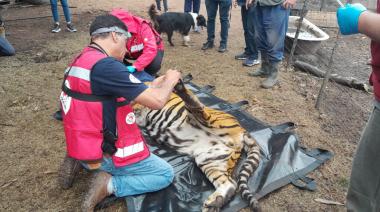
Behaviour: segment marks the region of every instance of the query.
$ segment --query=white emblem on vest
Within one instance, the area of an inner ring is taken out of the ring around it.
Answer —
[[[130,73],[129,78],[132,83],[141,83],[141,81],[137,78],[131,74]]]
[[[144,44],[142,43],[140,44],[131,46],[131,53],[137,52],[143,49],[144,48]]]
[[[136,120],[135,115],[133,112],[129,112],[131,113],[127,114],[126,118],[126,122],[127,124],[131,124],[135,123],[135,118]]]
[[[63,110],[66,115],[69,110],[71,105],[71,103],[72,97],[68,96],[66,93],[62,92],[61,91],[60,99],[62,107]],[[66,80],[65,83],[66,87],[70,89],[70,85],[68,80]]]

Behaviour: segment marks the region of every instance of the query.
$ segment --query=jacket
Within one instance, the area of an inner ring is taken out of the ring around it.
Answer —
[[[127,42],[126,47],[128,51],[126,54],[126,58],[136,60],[133,64],[137,71],[141,71],[151,63],[157,54],[157,51],[161,50],[162,51],[164,50],[164,46],[161,38],[159,33],[154,29],[149,21],[133,15],[126,11],[121,9],[115,9],[111,11],[111,15],[113,15],[117,17],[124,22],[132,36]]]

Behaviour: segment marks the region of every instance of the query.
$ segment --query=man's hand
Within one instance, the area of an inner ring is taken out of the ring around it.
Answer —
[[[340,7],[337,11],[337,18],[340,31],[343,35],[347,35],[354,34],[359,32],[359,26],[358,28],[359,18],[361,14],[361,13],[367,10],[362,4],[357,3],[355,4],[348,4],[343,7]]]
[[[246,0],[246,2],[245,6],[248,11],[248,8],[252,6],[255,2],[255,0]]]
[[[169,99],[173,91],[174,86],[177,84],[181,76],[180,72],[176,70],[168,70],[165,75],[162,76],[154,80],[151,85],[149,89],[147,89],[142,93],[138,96],[136,97],[135,101],[140,104],[156,110],[160,109],[165,106],[165,105]]]
[[[282,6],[286,9],[288,9],[293,8],[296,3],[296,0],[286,0],[284,1]]]
[[[178,82],[181,77],[181,73],[179,71],[175,70],[169,69],[164,76],[166,78],[164,79],[171,82],[175,82],[175,84]]]
[[[133,73],[137,70],[136,69],[134,66],[127,66],[127,68],[128,72]]]

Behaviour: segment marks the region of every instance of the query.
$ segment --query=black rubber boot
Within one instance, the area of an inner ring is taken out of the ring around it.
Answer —
[[[254,77],[267,77],[269,74],[269,63],[268,56],[266,55],[261,52],[261,66],[260,68],[256,70],[248,71],[248,75]]]
[[[278,83],[278,69],[279,63],[277,62],[273,63],[268,63],[268,71],[269,75],[268,75],[267,79],[262,82],[261,87],[267,89],[271,88]]]
[[[260,68],[255,70],[249,71],[248,70],[248,75],[254,77],[267,77],[269,74],[269,69],[268,71],[269,67],[268,68],[269,64],[268,62],[263,60]]]

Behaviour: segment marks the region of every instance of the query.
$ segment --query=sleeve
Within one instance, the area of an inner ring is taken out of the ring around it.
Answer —
[[[141,34],[140,36],[142,37],[144,44],[143,52],[142,53],[133,64],[137,71],[141,71],[151,63],[157,54],[157,47],[156,38],[151,28],[147,23],[143,23],[142,25]]]
[[[92,70],[90,75],[91,87],[92,93],[98,95],[110,95],[118,97],[123,97],[130,101],[132,101],[143,92],[148,88],[148,87],[132,74],[128,72],[125,65],[113,58],[108,57],[97,62],[94,66]]]

